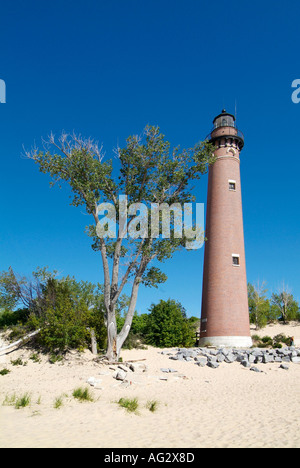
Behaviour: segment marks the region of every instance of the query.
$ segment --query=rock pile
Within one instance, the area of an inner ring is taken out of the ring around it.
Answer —
[[[238,362],[243,366],[252,370],[258,370],[252,365],[259,363],[282,363],[280,367],[287,370],[288,368],[287,363],[300,363],[300,349],[293,347],[286,347],[277,349],[253,348],[246,349],[234,348],[195,348],[191,349],[181,348],[177,348],[176,355],[170,352],[162,351],[162,354],[167,354],[171,360],[188,361],[195,361],[195,364],[201,367],[207,366],[213,368],[218,368],[221,363],[229,363]]]
[[[157,351],[161,354],[166,355],[170,360],[177,361],[191,362],[200,367],[208,366],[213,369],[217,369],[222,363],[229,364],[236,362],[254,372],[262,373],[263,371],[257,368],[255,364],[279,363],[281,369],[288,370],[290,363],[300,364],[300,349],[293,347],[279,348],[281,349],[251,348],[246,349],[236,348],[175,348],[171,350]],[[148,371],[148,366],[144,363],[140,361],[138,362],[127,362],[114,365],[108,365],[105,370],[100,371],[100,376],[109,376],[116,380],[121,387],[127,387],[133,384],[141,384],[145,380],[138,378]],[[168,381],[168,375],[173,375],[172,379],[186,379],[187,377],[183,374],[178,373],[178,370],[171,367],[160,367],[161,374],[153,376],[160,380]],[[96,389],[103,389],[101,378],[90,377],[86,382]]]

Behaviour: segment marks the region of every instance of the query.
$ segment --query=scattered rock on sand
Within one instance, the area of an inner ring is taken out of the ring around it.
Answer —
[[[280,367],[281,368],[285,370],[289,370],[289,366],[285,364],[281,364]]]
[[[256,367],[254,366],[250,368],[250,372],[251,371],[258,373],[262,373],[262,371]]]
[[[141,362],[136,362],[134,363],[129,363],[129,365],[128,365],[131,371],[136,372],[140,372],[142,373],[147,371],[147,369],[148,369],[146,364]]]
[[[127,372],[121,369],[118,369],[115,373],[114,378],[117,380],[125,381],[123,380],[125,380],[127,376]]]

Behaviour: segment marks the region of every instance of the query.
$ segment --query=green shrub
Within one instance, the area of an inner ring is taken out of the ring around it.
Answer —
[[[16,360],[11,360],[11,364],[14,366],[26,366],[27,364],[27,362],[23,362],[21,358],[17,358]]]
[[[51,353],[49,357],[49,363],[52,364],[56,364],[58,362],[62,362],[63,360],[63,355],[59,353]]]
[[[265,348],[266,346],[266,344],[262,342],[259,342],[257,345],[258,348]]]
[[[27,321],[30,314],[30,313],[29,309],[19,309],[15,311],[7,310],[2,310],[0,313],[0,329],[11,327],[15,325],[24,325]]]
[[[286,336],[287,335],[281,334],[277,334],[273,339],[274,343],[278,344],[279,343],[283,343],[288,346],[290,345],[291,338]]]
[[[70,348],[82,350],[90,346],[91,340],[89,328],[94,329],[98,345],[105,347],[106,331],[103,312],[98,309],[89,307],[84,297],[79,297],[74,293],[77,291],[72,289],[68,281],[52,280],[48,282],[45,304],[40,316],[31,313],[28,323],[30,327],[36,329],[40,327],[41,331],[36,339],[36,343],[52,353],[60,353],[65,351]]]
[[[271,337],[267,336],[265,336],[261,338],[261,341],[264,343],[269,343],[273,341]]]
[[[4,369],[0,371],[0,375],[3,376],[4,376],[10,373],[10,370],[6,369]]]
[[[144,314],[138,315],[136,311],[133,317],[131,328],[128,335],[123,345],[123,349],[145,349],[146,339],[145,341],[145,336],[147,324],[148,314]],[[117,328],[119,334],[125,322],[125,314],[124,314],[126,307],[122,309],[123,315],[117,314]],[[123,297],[123,303],[125,300]]]
[[[195,333],[193,325],[187,318],[183,306],[179,303],[170,299],[166,301],[161,300],[159,304],[151,306],[147,321],[147,325],[145,328],[147,344],[160,347],[171,347],[176,346],[187,347],[195,345]]]
[[[30,357],[29,359],[33,361],[35,363],[41,363],[41,360],[38,354],[37,353],[33,353]]]
[[[253,335],[252,338],[255,343],[257,347],[262,348],[269,346],[278,349],[282,348],[282,344],[287,345],[285,346],[290,346],[291,341],[291,337],[288,337],[283,334],[279,334],[273,337],[273,339],[269,336],[260,337],[257,335]]]
[[[260,341],[261,339],[259,335],[252,335],[253,342],[254,341]]]
[[[135,349],[147,349],[146,345],[145,347],[146,340],[145,342],[146,338],[141,334],[134,334],[134,333],[130,331],[128,336],[123,345],[123,349],[130,349],[128,350]]]

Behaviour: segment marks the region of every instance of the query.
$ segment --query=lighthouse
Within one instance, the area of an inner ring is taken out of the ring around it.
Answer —
[[[200,346],[206,345],[236,347],[247,347],[252,345],[250,330],[245,253],[242,204],[240,166],[240,153],[244,145],[244,135],[237,129],[234,115],[223,110],[213,121],[213,129],[209,137],[210,142],[215,146],[215,163],[209,168],[206,222],[206,238],[204,263],[202,305],[200,338]]]

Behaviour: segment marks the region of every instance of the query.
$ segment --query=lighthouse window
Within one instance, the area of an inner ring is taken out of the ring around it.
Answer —
[[[230,180],[229,181],[229,190],[234,191],[236,190],[236,181]]]
[[[240,260],[239,255],[232,255],[232,262],[234,266],[239,266],[240,264]]]

